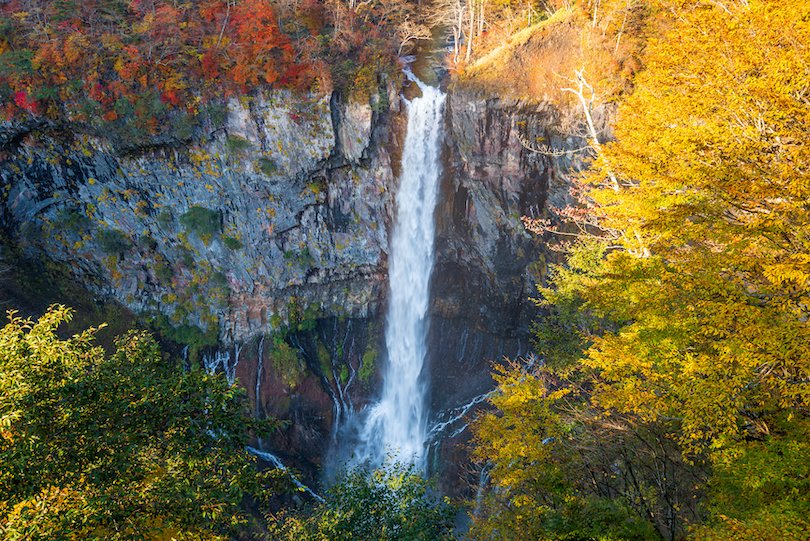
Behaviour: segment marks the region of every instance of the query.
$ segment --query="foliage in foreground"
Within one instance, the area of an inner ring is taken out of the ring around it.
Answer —
[[[490,400],[497,410],[481,415],[475,422],[476,457],[488,463],[490,477],[496,489],[484,499],[482,508],[483,520],[478,520],[473,529],[473,538],[482,540],[555,539],[646,540],[683,534],[680,517],[697,518],[697,487],[705,477],[705,472],[694,464],[685,463],[678,447],[671,439],[672,428],[665,424],[643,423],[631,416],[616,414],[607,416],[588,401],[591,381],[568,368],[514,363],[496,370],[498,391]]]
[[[60,324],[70,319],[71,310],[55,305],[36,322],[9,314],[9,323],[0,330],[0,531],[5,539],[224,539],[248,519],[242,504],[248,496],[261,503],[269,496],[264,478],[245,449],[250,430],[264,429],[248,415],[241,392],[221,378],[197,370],[189,372],[163,358],[154,340],[146,333],[132,332],[118,339],[115,353],[108,357],[93,341],[94,328],[62,341],[55,333]]]
[[[586,185],[593,217],[606,236],[578,242],[566,264],[553,269],[550,287],[539,290],[548,314],[535,330],[543,363],[510,366],[498,375],[500,393],[491,400],[499,412],[481,417],[476,428],[479,459],[491,463],[494,491],[474,532],[482,539],[679,539],[806,539],[810,528],[810,445],[808,441],[810,398],[810,181],[806,164],[810,162],[808,87],[810,59],[810,20],[805,2],[758,0],[725,7],[707,3],[665,4],[677,16],[666,18],[663,35],[648,45],[645,62],[648,69],[636,78],[636,92],[620,106],[616,142],[606,145]]]
[[[279,515],[275,520],[272,530],[276,539],[294,541],[350,541],[354,540],[377,541],[441,541],[453,539],[453,524],[454,510],[446,501],[434,495],[430,489],[428,482],[412,470],[394,468],[390,470],[377,470],[371,473],[360,470],[348,473],[331,488],[324,502],[314,509],[308,516],[300,517]]]

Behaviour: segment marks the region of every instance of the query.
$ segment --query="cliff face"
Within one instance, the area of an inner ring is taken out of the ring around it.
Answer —
[[[59,261],[95,295],[116,300],[137,313],[154,319],[165,337],[191,345],[191,352],[211,369],[220,368],[246,386],[258,414],[271,413],[294,421],[276,444],[305,451],[305,458],[316,459],[326,448],[332,411],[339,414],[352,406],[349,393],[368,394],[379,336],[377,323],[386,292],[387,234],[393,215],[392,198],[395,185],[390,153],[399,147],[397,94],[375,96],[374,106],[342,102],[335,96],[309,99],[278,92],[229,103],[194,144],[146,146],[135,153],[119,151],[103,138],[71,133],[49,126],[0,125],[0,176],[3,186],[0,219],[6,238],[28,258]]]
[[[117,153],[102,140],[83,136],[66,137],[39,130],[8,145],[0,174],[5,187],[2,223],[29,253],[39,252],[71,266],[77,276],[140,313],[158,313],[168,316],[172,324],[213,329],[222,341],[240,341],[278,327],[288,319],[291,308],[315,306],[330,313],[335,306],[348,316],[376,315],[384,279],[387,244],[386,226],[390,222],[392,177],[388,147],[379,140],[392,135],[368,106],[345,106],[327,98],[305,101],[280,92],[244,103],[230,103],[225,118],[202,143],[190,147],[150,149],[134,157]]]
[[[581,131],[568,128],[580,124],[580,112],[574,109],[561,109],[552,103],[498,98],[461,85],[451,88],[448,104],[446,163],[440,206],[437,212],[437,254],[433,288],[432,335],[436,388],[441,389],[442,376],[450,378],[462,371],[472,376],[489,373],[478,364],[528,352],[528,327],[537,313],[531,298],[549,263],[555,259],[553,247],[561,239],[550,236],[542,238],[526,231],[521,217],[554,218],[548,207],[560,209],[572,204],[570,177],[586,165],[585,156],[576,150],[588,145]],[[607,132],[608,110],[600,109],[595,113],[601,127]],[[443,408],[447,393],[443,392],[435,400],[438,409]],[[489,380],[482,378],[478,389],[485,391]]]
[[[542,238],[527,232],[520,217],[557,219],[549,208],[561,209],[573,204],[570,177],[587,166],[587,156],[580,151],[588,145],[582,127],[582,111],[545,102],[502,98],[459,83],[452,85],[448,99],[445,171],[437,217],[437,254],[432,289],[432,316],[429,341],[433,420],[433,463],[445,480],[459,479],[459,453],[466,454],[464,442],[469,435],[465,429],[471,412],[492,388],[491,363],[531,354],[530,324],[540,313],[531,300],[549,265],[559,257],[554,248],[561,240],[549,234]],[[605,137],[609,137],[610,108],[600,107],[593,113]],[[447,485],[446,490],[457,490],[458,486]]]
[[[270,446],[311,464],[321,461],[338,418],[358,408],[376,389],[387,287],[388,232],[393,221],[399,149],[404,127],[396,92],[389,89],[368,105],[344,103],[336,97],[306,99],[279,92],[229,104],[196,144],[144,147],[136,153],[118,151],[102,138],[66,133],[44,125],[27,132],[19,126],[0,125],[0,177],[4,186],[0,215],[7,238],[31,258],[47,257],[63,264],[95,294],[115,299],[140,314],[153,316],[166,336],[199,350],[201,360],[243,383],[259,415],[269,413],[292,421]],[[529,352],[529,325],[536,309],[529,299],[545,269],[544,240],[526,233],[520,217],[544,215],[549,201],[565,206],[568,174],[582,165],[577,154],[550,156],[528,150],[520,141],[543,139],[559,150],[582,147],[582,138],[559,136],[564,115],[551,105],[501,100],[458,86],[449,90],[446,114],[443,181],[436,215],[437,233],[429,341],[433,423],[445,422],[491,387],[490,362]],[[435,455],[446,467],[455,448],[449,434],[464,425],[462,420],[435,431],[434,441],[446,441]]]

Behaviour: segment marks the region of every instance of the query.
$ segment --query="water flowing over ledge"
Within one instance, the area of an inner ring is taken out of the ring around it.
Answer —
[[[390,293],[385,336],[388,358],[380,401],[370,408],[360,432],[360,441],[355,456],[355,462],[378,466],[388,461],[413,464],[419,468],[424,467],[427,416],[426,403],[428,384],[422,375],[426,352],[427,313],[429,304],[429,282],[433,266],[435,230],[434,217],[441,169],[440,150],[445,94],[438,89],[423,83],[409,72],[405,75],[419,86],[423,94],[407,103],[409,112],[407,131],[402,158],[401,178],[396,200],[397,216],[391,243],[389,274]]]

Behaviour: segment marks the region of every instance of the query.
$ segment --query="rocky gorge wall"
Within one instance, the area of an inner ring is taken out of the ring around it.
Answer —
[[[290,421],[267,447],[304,468],[322,463],[340,418],[359,409],[378,387],[387,286],[388,233],[394,219],[393,205],[404,124],[398,90],[388,87],[368,104],[345,103],[337,95],[305,98],[278,91],[231,103],[220,122],[211,121],[193,144],[163,145],[123,153],[103,138],[51,128],[0,125],[0,222],[7,243],[29,258],[46,258],[59,262],[99,297],[110,298],[151,319],[164,336],[182,345],[187,354],[241,382],[260,415],[271,414]],[[433,276],[429,352],[434,469],[454,478],[469,405],[491,389],[490,362],[530,352],[529,325],[537,310],[529,299],[546,269],[546,241],[525,232],[520,216],[544,216],[550,200],[559,208],[568,202],[568,174],[583,165],[577,154],[550,156],[528,150],[520,140],[542,138],[559,150],[582,147],[583,138],[565,135],[560,127],[568,114],[549,104],[499,99],[456,84],[450,88],[446,109],[443,179],[437,212],[436,263]]]
[[[71,132],[55,126],[0,125],[0,179],[3,185],[0,219],[6,243],[23,257],[57,261],[99,298],[113,299],[151,321],[164,337],[180,344],[185,355],[197,358],[211,369],[220,368],[245,386],[259,414],[269,413],[294,420],[278,444],[308,451],[314,457],[324,452],[334,404],[346,408],[350,398],[342,396],[352,384],[368,389],[376,355],[377,325],[386,292],[386,266],[394,181],[391,153],[398,149],[398,94],[376,96],[372,104],[343,103],[337,96],[304,97],[278,91],[228,103],[225,115],[188,144],[158,145],[133,152],[120,151],[102,136]]]
[[[155,312],[168,316],[172,324],[214,330],[222,342],[239,342],[288,321],[292,305],[307,307],[315,303],[329,313],[332,304],[348,315],[365,317],[376,313],[384,278],[387,226],[391,219],[392,170],[386,144],[375,144],[371,154],[372,127],[381,127],[370,106],[341,105],[327,98],[303,100],[283,92],[257,98],[248,104],[230,102],[226,119],[202,141],[192,146],[158,148],[132,156],[116,153],[103,139],[74,134],[70,137],[39,130],[6,145],[0,176],[5,187],[2,223],[26,252],[40,252],[71,266],[76,275],[89,280],[94,290],[112,296],[139,313]],[[394,131],[385,129],[373,137],[386,137]]]
[[[543,218],[562,223],[555,211],[576,204],[571,192],[571,177],[587,166],[588,156],[580,150],[587,145],[581,110],[548,102],[493,95],[470,84],[457,82],[449,88],[446,131],[445,171],[437,216],[436,260],[433,279],[429,354],[434,418],[431,439],[433,467],[446,481],[445,490],[464,490],[462,478],[473,484],[479,478],[465,469],[469,422],[494,385],[490,373],[494,362],[532,355],[531,322],[542,315],[533,300],[537,284],[544,280],[549,264],[560,261],[556,247],[561,239],[550,234],[541,237],[527,231],[521,217]],[[603,137],[610,138],[611,106],[601,106],[592,111]]]

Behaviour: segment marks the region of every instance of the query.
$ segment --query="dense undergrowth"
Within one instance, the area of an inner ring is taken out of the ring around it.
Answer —
[[[222,539],[250,526],[252,514],[243,501],[249,497],[260,505],[272,495],[274,473],[260,473],[245,448],[249,438],[273,428],[272,422],[253,419],[242,398],[245,392],[229,386],[223,377],[210,375],[198,369],[186,371],[164,357],[153,339],[143,332],[131,332],[119,337],[110,355],[94,343],[94,328],[61,340],[56,333],[59,326],[71,318],[71,311],[56,304],[36,321],[9,314],[9,321],[0,331],[0,532],[4,539]]]
[[[222,374],[210,374],[198,366],[187,367],[163,354],[151,336],[141,330],[120,335],[108,353],[94,341],[100,326],[61,339],[58,328],[71,321],[74,311],[55,304],[38,319],[25,319],[9,311],[6,325],[0,329],[0,488],[0,537],[9,540],[193,540],[257,539],[322,540],[382,539],[394,541],[436,541],[453,538],[455,509],[414,470],[396,467],[383,471],[358,470],[345,473],[330,488],[307,509],[293,503],[301,492],[281,470],[261,468],[247,444],[276,430],[282,423],[253,417],[243,388],[228,383]]]

